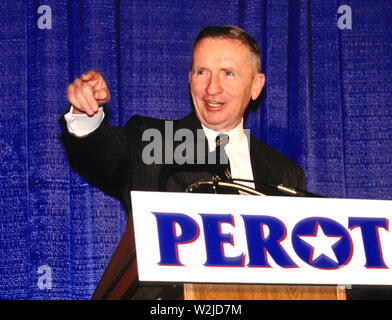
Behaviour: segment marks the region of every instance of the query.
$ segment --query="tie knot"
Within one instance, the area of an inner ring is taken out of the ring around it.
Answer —
[[[216,138],[216,147],[224,147],[228,144],[229,140],[229,136],[226,134],[219,134]]]

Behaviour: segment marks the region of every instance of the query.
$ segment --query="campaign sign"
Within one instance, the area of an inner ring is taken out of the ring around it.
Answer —
[[[174,193],[144,192],[131,192],[139,277],[139,281],[168,282],[245,283],[276,284],[359,284],[392,285],[392,239],[389,229],[389,222],[392,215],[392,201],[287,197]]]

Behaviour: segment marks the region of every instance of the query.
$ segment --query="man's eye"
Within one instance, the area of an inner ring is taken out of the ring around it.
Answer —
[[[199,75],[204,75],[205,73],[205,71],[203,70],[198,70],[197,73]]]
[[[225,72],[226,76],[230,76],[228,77],[233,76],[233,73],[229,71],[227,71]]]

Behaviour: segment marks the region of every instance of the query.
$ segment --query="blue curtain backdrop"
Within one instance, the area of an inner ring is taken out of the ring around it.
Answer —
[[[392,173],[391,155],[392,139],[392,23],[392,2],[388,0],[165,0],[110,0],[77,1],[73,0],[4,0],[0,7],[0,299],[89,299],[122,235],[126,219],[119,203],[91,187],[70,169],[59,141],[60,127],[57,120],[67,105],[66,86],[83,72],[94,68],[104,75],[112,94],[110,106],[112,124],[123,125],[130,116],[138,114],[171,119],[182,117],[190,111],[188,79],[192,42],[201,28],[207,25],[233,24],[245,28],[262,46],[263,72],[267,75],[262,106],[250,113],[247,123],[253,134],[303,166],[307,175],[308,190],[330,197],[391,199]],[[352,9],[352,28],[340,30],[338,7],[346,4]],[[38,7],[48,5],[51,10],[51,29],[40,29]],[[39,283],[51,270],[51,283]]]

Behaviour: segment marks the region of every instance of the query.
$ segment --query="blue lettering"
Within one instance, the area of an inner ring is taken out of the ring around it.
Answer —
[[[223,244],[228,243],[234,246],[232,234],[230,233],[222,233],[220,226],[223,223],[228,223],[234,226],[233,216],[229,214],[222,215],[212,214],[199,214],[202,218],[204,230],[205,240],[207,259],[205,263],[206,266],[243,266],[244,256],[243,254],[236,257],[227,257],[224,255]]]
[[[379,227],[386,229],[388,229],[388,220],[385,218],[367,218],[349,217],[349,228],[351,229],[356,227],[360,227],[362,236],[365,254],[366,258],[365,268],[388,268],[383,260],[382,251],[379,237],[378,232]]]
[[[161,265],[183,265],[180,261],[178,255],[178,245],[189,243],[197,239],[199,235],[199,228],[197,222],[187,215],[178,213],[169,213],[153,212],[156,218],[157,223],[160,251],[161,259],[159,263]],[[181,229],[181,235],[176,235],[176,224],[178,224]]]
[[[286,229],[283,222],[276,218],[268,216],[262,216],[242,215],[245,225],[249,257],[249,267],[271,267],[267,260],[267,251],[277,264],[284,268],[297,267],[297,266],[292,260],[281,245],[280,242],[284,240],[286,236]],[[267,226],[269,230],[269,234],[266,238],[261,230],[263,225]]]

